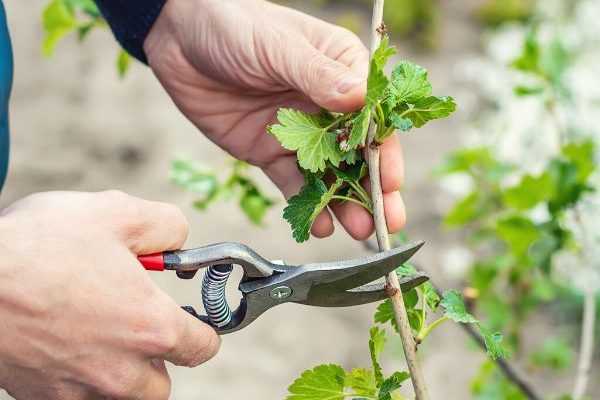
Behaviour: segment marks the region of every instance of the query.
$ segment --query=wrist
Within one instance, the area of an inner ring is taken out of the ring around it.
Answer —
[[[185,23],[184,18],[186,14],[192,12],[192,5],[197,1],[183,0],[169,0],[166,3],[143,43],[143,48],[150,64],[152,64],[152,60],[156,58],[156,53],[163,52],[158,49],[165,49],[164,44],[179,45],[179,30]]]

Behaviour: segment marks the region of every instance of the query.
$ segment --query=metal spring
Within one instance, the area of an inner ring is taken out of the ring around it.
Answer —
[[[213,325],[220,328],[227,325],[232,320],[232,312],[226,300],[225,292],[227,281],[233,269],[233,265],[216,265],[218,266],[209,267],[204,275],[202,285],[202,298],[205,310],[210,321]]]

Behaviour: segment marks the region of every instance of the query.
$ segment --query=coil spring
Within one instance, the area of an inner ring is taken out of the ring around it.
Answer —
[[[202,285],[202,298],[205,309],[211,323],[215,326],[219,328],[227,325],[232,320],[232,312],[226,300],[225,292],[227,281],[233,269],[233,265],[219,265],[208,268],[204,275]]]

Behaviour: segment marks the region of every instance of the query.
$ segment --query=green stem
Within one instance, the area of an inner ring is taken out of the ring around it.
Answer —
[[[340,200],[353,202],[360,205],[370,212],[371,214],[373,213],[372,209],[369,204],[365,204],[365,203],[361,201],[351,197],[339,195],[334,195],[330,198]]]
[[[343,114],[337,118],[330,124],[323,128],[324,130],[328,131],[335,126],[344,121],[348,119],[350,114]]]
[[[382,132],[385,127],[385,118],[382,107],[380,102],[378,102],[376,106],[377,116],[378,116],[377,127],[377,137],[382,137]]]
[[[416,338],[417,342],[420,343],[436,328],[441,324],[446,321],[450,319],[449,318],[445,316],[439,318],[433,322],[422,329],[418,334]]]
[[[369,207],[372,207],[372,203],[370,197],[361,185],[355,182],[349,182],[350,185],[361,199],[364,203],[369,205]]]

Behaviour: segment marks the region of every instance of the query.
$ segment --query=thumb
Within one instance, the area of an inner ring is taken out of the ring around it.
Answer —
[[[287,51],[283,58],[284,62],[283,67],[285,71],[280,74],[286,78],[287,83],[307,96],[316,104],[331,111],[342,112],[354,111],[363,105],[366,91],[366,79],[355,70],[342,63],[328,57],[310,44],[304,44],[299,50],[292,52]]]
[[[162,358],[176,365],[181,366],[195,367],[212,358],[218,352],[220,345],[220,339],[216,332],[213,328],[197,319],[181,308],[177,306],[172,310],[176,321],[177,331],[176,340],[174,346],[169,349],[167,353],[162,354]]]

